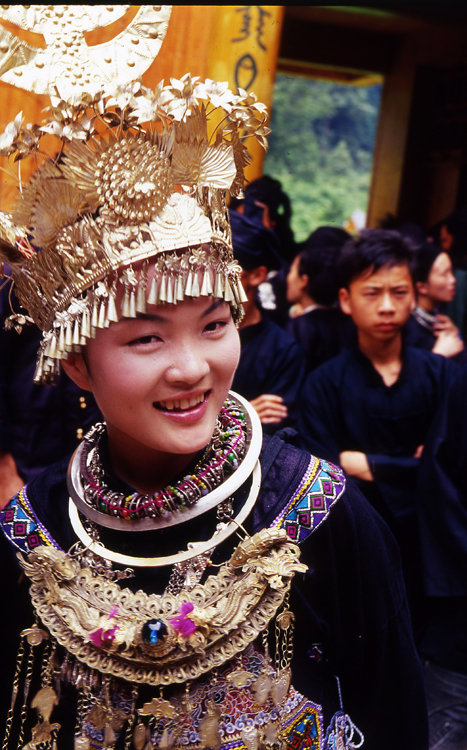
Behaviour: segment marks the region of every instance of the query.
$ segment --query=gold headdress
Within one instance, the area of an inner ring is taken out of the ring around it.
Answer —
[[[53,98],[46,123],[24,126],[20,113],[0,137],[0,155],[17,160],[42,154],[43,139],[59,138],[59,148],[38,167],[27,185],[23,185],[12,214],[0,218],[0,259],[8,264],[18,300],[44,334],[35,377],[38,382],[52,382],[61,360],[84,345],[89,337],[121,316],[132,317],[146,310],[146,304],[177,303],[186,297],[215,296],[230,302],[235,320],[241,319],[243,295],[238,268],[233,258],[226,194],[239,195],[243,187],[243,171],[250,158],[243,141],[252,135],[266,146],[265,107],[244,91],[234,94],[227,84],[186,76],[150,91],[138,80],[114,84],[108,74],[97,87],[96,78],[86,86],[62,90],[56,78],[49,92]],[[116,306],[117,283],[125,289],[120,311]],[[156,271],[148,275],[149,259]],[[53,9],[65,6],[29,6]]]

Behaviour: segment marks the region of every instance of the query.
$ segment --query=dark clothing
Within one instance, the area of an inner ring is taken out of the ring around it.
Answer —
[[[348,350],[311,373],[306,380],[302,396],[302,427],[300,431],[301,441],[308,450],[338,464],[340,453],[345,450],[361,451],[366,454],[374,480],[370,482],[358,480],[358,484],[366,496],[392,529],[400,546],[414,623],[417,633],[422,619],[423,605],[421,589],[420,555],[416,518],[416,494],[419,459],[414,457],[419,446],[423,445],[437,409],[458,366],[445,358],[420,349],[406,347],[403,352],[403,365],[397,381],[392,386],[386,386],[381,376],[366,357],[357,349]]]
[[[462,367],[446,396],[429,433],[421,461],[418,490],[418,518],[420,529],[425,593],[429,600],[428,621],[421,647],[425,656],[442,667],[467,675],[467,450],[467,369]]]
[[[412,314],[404,327],[403,331],[404,341],[406,345],[418,348],[422,348],[431,351],[436,343],[436,338],[432,329],[419,323],[417,319]]]
[[[430,750],[465,750],[467,735],[467,676],[456,672],[446,670],[428,661],[425,665],[425,676],[427,696],[429,711],[429,724]]]
[[[274,394],[282,397],[289,412],[289,417],[273,428],[294,424],[297,401],[305,373],[304,355],[297,343],[291,336],[273,321],[263,318],[259,323],[239,329],[241,348],[240,361],[234,377],[232,388],[249,401],[263,394]]]
[[[309,373],[325,362],[337,355],[345,348],[356,342],[356,329],[350,317],[337,308],[317,308],[288,320],[287,329],[300,345],[306,356],[306,368]]]
[[[338,464],[340,453],[345,450],[363,451],[367,456],[375,482],[364,483],[364,490],[388,522],[397,524],[415,513],[414,497],[419,459],[413,457],[419,446],[423,445],[437,408],[457,368],[446,358],[406,346],[403,353],[403,365],[397,381],[392,386],[386,386],[381,376],[366,357],[356,348],[349,349],[326,363],[309,375],[305,381],[301,402],[302,425],[301,440],[308,450]]]
[[[433,331],[434,320],[435,316],[433,314],[433,322],[430,328],[427,324],[423,325],[412,313],[403,330],[404,341],[406,345],[431,351],[436,343],[436,337]],[[467,364],[467,349],[464,350],[450,358],[455,362],[462,365]]]
[[[4,320],[11,314],[7,286],[0,291],[0,451],[11,453],[16,463],[19,475],[27,482],[46,467],[67,456],[73,451],[82,436],[92,424],[101,418],[92,393],[80,390],[63,372],[59,377],[55,386],[38,385],[33,382],[37,353],[41,339],[41,332],[33,325],[25,326],[20,334],[13,330],[3,330]]]
[[[324,706],[325,726],[339,705],[334,674],[339,676],[345,710],[365,735],[365,750],[425,750],[427,743],[426,716],[421,666],[415,652],[409,621],[397,547],[388,528],[350,481],[346,490],[336,502],[325,521],[303,542],[301,560],[310,566],[306,575],[295,578],[291,595],[291,607],[297,617],[294,644],[293,685]],[[311,456],[277,439],[266,437],[261,458],[262,484],[258,500],[245,524],[250,533],[271,525],[286,505],[309,465]],[[20,575],[13,547],[0,535],[2,562],[2,600],[10,603],[9,617],[4,619],[0,657],[3,711],[7,708],[19,628],[29,625],[27,585]],[[28,486],[28,496],[41,520],[58,543],[65,549],[75,541],[68,518],[65,476],[66,464],[52,468]],[[166,548],[170,537],[178,550],[185,545],[187,532],[191,540],[207,537],[208,517],[204,516],[170,530],[148,532],[153,548]],[[125,585],[146,590],[161,589],[161,573],[156,569],[141,569]],[[226,545],[232,544],[230,540],[216,550],[221,560],[226,559]],[[69,750],[64,742],[61,750]]]

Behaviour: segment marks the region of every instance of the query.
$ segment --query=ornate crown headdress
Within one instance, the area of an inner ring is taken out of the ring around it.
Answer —
[[[241,319],[243,295],[238,267],[233,258],[226,194],[239,195],[243,189],[244,169],[250,158],[243,141],[252,135],[266,147],[266,108],[251,94],[230,92],[229,85],[186,75],[150,91],[139,79],[116,85],[107,77],[83,87],[62,90],[54,78],[48,119],[44,123],[24,126],[21,112],[0,136],[0,154],[15,160],[42,153],[43,139],[52,135],[59,139],[59,149],[41,163],[27,185],[23,185],[11,215],[0,216],[0,259],[8,263],[18,299],[43,334],[35,381],[52,382],[62,360],[85,344],[98,328],[106,327],[120,316],[132,317],[145,312],[147,304],[176,303],[186,298],[213,295],[230,303],[236,320]],[[117,284],[125,286],[120,312],[116,308]],[[149,260],[156,272],[148,275]],[[55,8],[64,6],[30,6]]]

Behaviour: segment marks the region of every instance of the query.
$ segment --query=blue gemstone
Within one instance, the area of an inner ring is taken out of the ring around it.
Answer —
[[[167,634],[167,627],[163,621],[159,619],[151,619],[144,624],[142,630],[142,638],[148,643],[152,645],[156,645],[164,640]]]

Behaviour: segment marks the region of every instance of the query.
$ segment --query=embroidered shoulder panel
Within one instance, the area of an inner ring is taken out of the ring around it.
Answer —
[[[0,525],[5,535],[13,545],[22,552],[27,554],[39,546],[44,545],[52,546],[60,550],[60,548],[45,527],[37,517],[31,505],[27,495],[27,486],[25,486],[11,499],[9,503],[0,510]]]
[[[310,456],[310,462],[298,485],[287,504],[272,524],[285,529],[290,539],[299,544],[305,541],[327,517],[332,507],[343,493],[345,489],[345,478],[342,469],[327,461]]]

